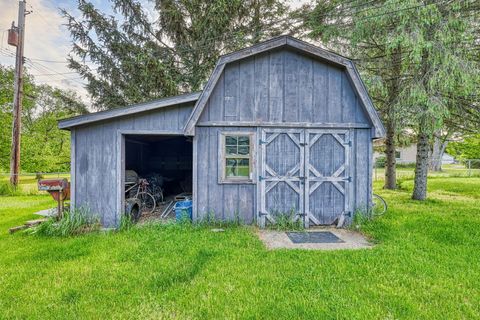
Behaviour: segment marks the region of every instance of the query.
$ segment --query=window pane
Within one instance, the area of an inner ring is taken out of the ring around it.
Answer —
[[[226,177],[249,177],[250,174],[249,159],[240,159],[234,158],[236,159],[229,158],[231,159],[226,159],[226,163],[225,170]]]
[[[226,159],[225,173],[227,177],[233,177],[237,175],[237,159]]]
[[[238,139],[238,144],[241,145],[245,146],[249,146],[250,142],[250,140],[249,136],[239,136]]]
[[[249,146],[239,146],[238,149],[238,154],[241,155],[248,155],[249,153]]]
[[[232,145],[236,146],[237,144],[237,137],[235,136],[226,136],[225,139],[225,144],[228,145]]]
[[[249,177],[250,174],[249,159],[239,159],[238,162],[238,168],[237,175],[241,177]]]
[[[225,165],[225,177],[230,178],[235,178],[248,179],[250,176],[250,161],[248,157],[250,153],[250,135],[225,135],[224,148],[225,146],[225,159],[223,160]]]
[[[238,154],[237,151],[237,146],[226,146],[226,153],[227,155]]]
[[[226,159],[226,165],[229,166],[236,166],[237,164],[237,159],[236,159],[228,158],[230,159]]]
[[[249,159],[239,159],[238,161],[239,166],[247,166],[248,168],[249,164]]]

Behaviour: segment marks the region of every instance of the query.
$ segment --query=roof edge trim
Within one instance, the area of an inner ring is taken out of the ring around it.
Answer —
[[[197,101],[201,94],[201,92],[194,92],[196,93],[191,93],[164,98],[142,103],[132,105],[99,112],[91,113],[70,118],[63,119],[58,121],[58,127],[61,129],[68,129],[72,127],[78,126],[119,117],[121,117],[132,114],[154,110],[165,107],[191,102]]]

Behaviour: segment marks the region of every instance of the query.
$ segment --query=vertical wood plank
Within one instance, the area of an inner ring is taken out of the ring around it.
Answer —
[[[219,128],[207,128],[209,152],[208,163],[209,166],[206,172],[208,176],[208,182],[209,186],[208,195],[208,207],[209,211],[213,211],[216,219],[224,219],[224,194],[223,185],[218,185],[218,168],[220,159],[218,157],[219,146],[218,145],[218,136],[221,129]]]
[[[365,209],[368,204],[369,185],[369,181],[370,177],[368,176],[370,172],[369,167],[369,147],[370,129],[356,129],[356,139],[355,143],[356,147],[355,153],[356,157],[356,175],[355,179],[356,189],[356,207]]]
[[[282,51],[275,51],[270,53],[269,70],[269,121],[274,122],[276,121],[281,122],[283,118],[284,92],[284,56]]]
[[[238,196],[238,210],[240,218],[243,223],[250,224],[254,223],[255,203],[255,194],[254,185],[248,185],[242,184],[244,185],[239,185]]]
[[[356,122],[370,124],[370,122],[367,117],[367,115],[365,109],[362,105],[362,103],[359,98],[360,97],[356,96],[356,111],[355,115],[356,117]]]
[[[239,104],[239,121],[254,121],[255,108],[254,75],[255,61],[253,57],[244,61],[240,62],[239,67],[240,86],[239,87],[239,101],[241,101]]]
[[[209,128],[203,127],[198,127],[195,132],[196,132],[195,138],[197,142],[197,156],[196,154],[197,162],[197,182],[198,186],[196,194],[197,204],[197,214],[199,219],[205,219],[207,214],[209,210],[208,203],[208,195],[210,194],[209,185],[210,180],[208,172],[210,168],[209,165],[211,156],[209,150],[209,139],[208,132]]]
[[[298,101],[299,113],[299,121],[304,122],[314,122],[313,111],[313,98],[314,92],[313,85],[314,81],[313,72],[313,60],[306,57],[302,57],[299,61],[298,77],[299,77],[298,83],[299,95]]]
[[[71,166],[70,173],[71,171],[70,182],[71,188],[70,201],[72,209],[74,209],[76,204],[76,200],[75,196],[76,190],[76,178],[75,180],[76,172],[76,129],[72,128],[70,133],[71,137],[70,153],[71,157]]]
[[[226,66],[224,72],[225,78],[224,109],[224,121],[232,121],[239,120],[239,112],[238,107],[239,99],[238,95],[239,79],[239,62],[235,62]]]
[[[198,137],[196,134],[193,138],[192,145],[192,220],[195,222],[199,220],[198,209],[198,202],[197,198],[198,188],[198,184],[197,186],[198,181],[197,177],[198,173],[197,164],[198,166],[198,146],[197,148],[198,141]]]
[[[328,67],[324,64],[315,61],[313,67],[313,78],[314,92],[313,103],[314,107],[313,114],[313,121],[319,123],[324,122],[328,122],[329,116],[328,98],[329,94]]]
[[[77,207],[81,207],[85,205],[88,198],[87,191],[86,178],[88,175],[88,156],[87,129],[83,128],[77,128],[76,131],[76,156],[77,160],[76,177],[76,191],[75,189],[76,205]]]
[[[255,57],[254,89],[255,116],[255,121],[268,121],[269,109],[269,53],[267,53],[256,56]]]
[[[328,104],[329,110],[329,115],[328,122],[332,122],[341,123],[342,119],[342,105],[341,101],[342,95],[342,72],[338,69],[329,65],[328,71],[329,70],[328,74],[329,86],[328,96],[329,106]]]
[[[298,67],[299,59],[304,59],[304,57],[300,57],[295,53],[288,51],[284,51],[284,72],[285,76],[284,91],[284,97],[283,122],[299,122],[299,80],[300,76]]]
[[[237,215],[239,215],[238,207],[239,195],[239,185],[235,185],[225,184],[222,189],[224,194],[223,201],[223,219],[226,221],[234,221]]]
[[[357,111],[356,98],[355,92],[354,92],[349,79],[346,73],[342,73],[342,122],[348,123],[352,123],[356,121],[356,115]]]

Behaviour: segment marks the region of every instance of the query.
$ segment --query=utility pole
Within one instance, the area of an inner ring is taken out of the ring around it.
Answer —
[[[20,148],[21,126],[23,87],[24,42],[25,22],[25,17],[28,13],[26,10],[26,1],[19,1],[18,22],[18,26],[14,27],[12,22],[12,28],[10,32],[17,32],[16,51],[15,78],[14,85],[13,117],[12,134],[11,158],[10,161],[10,182],[15,188],[18,184],[20,167]],[[9,44],[14,45],[14,43],[9,42]]]

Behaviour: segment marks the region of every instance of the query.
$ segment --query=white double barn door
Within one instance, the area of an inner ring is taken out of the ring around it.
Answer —
[[[328,129],[261,129],[259,170],[260,196],[259,221],[260,225],[273,224],[280,218],[284,219],[290,217],[295,220],[302,219],[306,227],[310,225],[329,225],[343,221],[345,214],[350,211],[349,202],[351,180],[350,173],[350,151],[352,143],[352,133],[348,130]]]

